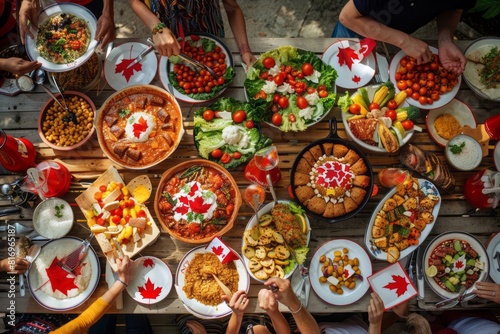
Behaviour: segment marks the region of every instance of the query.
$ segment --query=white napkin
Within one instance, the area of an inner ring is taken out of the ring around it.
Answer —
[[[386,82],[389,78],[389,68],[387,59],[382,55],[378,53],[376,53],[376,56],[377,64],[380,76],[383,82]]]

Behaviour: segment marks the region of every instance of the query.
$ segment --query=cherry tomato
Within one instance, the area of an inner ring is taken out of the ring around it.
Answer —
[[[359,114],[361,110],[361,108],[359,104],[355,103],[354,103],[349,106],[349,112],[352,114]]]
[[[375,103],[371,103],[369,106],[369,110],[372,111],[370,110],[379,109],[380,111],[380,107],[379,104]]]
[[[275,113],[279,112],[280,108],[278,104],[273,104],[271,107],[272,114],[273,113]]]
[[[246,118],[246,112],[243,110],[239,110],[234,113],[233,112],[232,118],[235,123],[239,123],[243,122]]]
[[[269,69],[275,66],[275,60],[271,57],[266,57],[263,61],[263,66],[267,69]]]
[[[417,92],[413,92],[411,96],[412,99],[417,100],[420,98],[420,94]]]
[[[279,106],[283,109],[287,108],[289,104],[288,98],[284,96],[280,97],[280,98],[278,102]]]
[[[235,153],[234,151],[232,155],[234,159],[240,159],[242,155],[240,152],[236,151]]]
[[[406,119],[408,120],[403,121],[402,124],[403,128],[408,131],[412,130],[414,126],[414,125],[413,121]]]
[[[209,109],[208,109],[203,112],[203,118],[207,121],[211,121],[214,117],[214,111]]]
[[[101,192],[105,192],[107,190],[107,186],[105,185],[101,185],[99,188],[99,189]]]
[[[317,89],[319,91],[326,91],[327,90],[325,85],[319,85]]]
[[[423,105],[427,104],[427,98],[425,96],[421,95],[418,100],[419,103]]]
[[[297,122],[296,121],[296,116],[293,114],[289,114],[288,118],[291,123]]]
[[[396,109],[398,105],[396,101],[393,99],[392,99],[388,101],[387,106],[390,109],[394,109],[394,110]]]
[[[105,224],[105,220],[101,217],[99,215],[96,219],[96,224],[103,226]]]
[[[224,152],[221,158],[221,162],[224,164],[226,164],[230,162],[231,160],[231,156],[226,152]]]
[[[390,109],[386,111],[385,116],[390,118],[393,122],[396,121],[397,117],[396,111],[394,109]]]
[[[298,96],[296,102],[297,106],[301,109],[304,109],[308,107],[308,102],[305,97],[301,96]]]
[[[282,115],[279,113],[274,113],[272,116],[271,121],[273,125],[277,126],[281,125],[282,121]]]
[[[418,83],[414,83],[411,88],[412,88],[413,91],[418,92],[420,88],[420,85]]]
[[[253,121],[251,120],[247,120],[245,124],[246,128],[250,129],[254,128],[255,125]]]
[[[200,40],[200,36],[192,34],[191,33],[190,37],[192,41],[198,41]]]
[[[279,100],[281,97],[281,95],[279,94],[274,94],[273,97],[273,103],[274,103],[278,104]]]
[[[308,94],[314,94],[316,91],[317,90],[313,87],[308,87],[306,91]]]
[[[325,90],[319,90],[318,95],[322,98],[326,98],[328,96],[328,92]]]
[[[400,80],[398,81],[397,82],[397,88],[402,91],[402,90],[406,90],[408,86],[407,85],[405,80]]]
[[[142,210],[137,211],[137,217],[140,218],[146,218],[147,216],[146,212],[145,211],[141,209]]]
[[[274,77],[274,81],[278,87],[279,86],[282,85],[285,79],[285,73],[281,72],[279,73]]]
[[[314,70],[313,66],[309,63],[304,63],[302,66],[302,72],[305,76],[309,76],[309,75],[313,74]]]
[[[211,152],[211,156],[216,159],[220,159],[222,157],[223,153],[221,149],[216,149]]]

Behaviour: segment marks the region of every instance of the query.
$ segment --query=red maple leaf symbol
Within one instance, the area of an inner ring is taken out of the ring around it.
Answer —
[[[147,122],[142,116],[141,116],[138,121],[133,124],[133,128],[134,136],[138,138],[139,138],[142,132],[146,131],[148,127]]]
[[[183,204],[178,206],[177,206],[175,210],[178,213],[182,215],[188,214],[186,213],[189,212],[189,199],[185,196],[181,196],[179,199],[179,203]]]
[[[55,257],[50,266],[46,268],[46,272],[50,282],[53,292],[58,290],[62,293],[67,296],[67,291],[74,289],[79,287],[74,284],[75,278],[70,276],[67,272],[60,267],[57,262],[61,260]]]
[[[349,270],[345,269],[343,275],[343,276],[347,278],[348,276],[349,278]]]
[[[151,266],[149,267],[154,267],[154,263],[153,259],[150,258],[146,258],[143,263],[143,266],[146,267]]]
[[[146,283],[145,283],[144,287],[138,287],[138,290],[144,299],[156,299],[160,294],[162,290],[162,287],[155,287],[154,283],[151,282],[150,278],[148,278]]]
[[[220,246],[214,247],[212,247],[212,252],[216,255],[218,256],[222,254],[224,249],[223,247],[219,245]]]
[[[190,208],[191,208],[193,212],[201,214],[206,213],[206,212],[211,206],[211,204],[204,204],[204,201],[202,197],[200,196],[199,196],[194,199],[195,200],[190,201]]]
[[[125,78],[128,83],[130,79],[130,78],[134,73],[134,69],[137,73],[138,72],[142,71],[142,66],[140,62],[137,63],[130,67],[128,67],[135,59],[134,58],[130,59],[123,59],[116,65],[115,69],[115,73],[118,73],[123,72],[123,74],[122,74]]]
[[[343,48],[339,47],[339,54],[338,52],[337,56],[339,59],[339,65],[341,66],[345,65],[351,70],[353,64],[353,60],[358,60],[359,58],[358,54],[351,48],[349,47]]]
[[[457,269],[460,269],[464,267],[464,265],[463,261],[456,261],[455,266]]]
[[[361,78],[359,76],[355,75],[352,77],[352,81],[356,83],[357,84],[360,82]]]
[[[405,277],[404,276],[396,275],[392,275],[392,277],[393,281],[382,287],[391,290],[396,290],[397,295],[398,297],[402,295],[407,291],[407,287],[409,283],[407,282]]]
[[[198,191],[199,187],[198,188],[198,183],[196,182],[194,182],[192,186],[188,195],[190,196],[194,196],[195,192]]]

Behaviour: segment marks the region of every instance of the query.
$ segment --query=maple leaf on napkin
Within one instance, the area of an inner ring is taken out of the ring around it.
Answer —
[[[137,63],[130,67],[127,67],[135,60],[134,58],[130,59],[126,59],[124,58],[116,65],[115,69],[115,73],[119,73],[123,72],[123,75],[128,83],[130,79],[133,74],[134,74],[134,69],[137,73],[138,72],[142,71],[142,66],[140,62]]]
[[[397,290],[395,291],[398,297],[404,294],[407,290],[407,288],[409,284],[409,282],[407,282],[406,277],[398,275],[392,275],[392,281],[387,284],[387,285],[383,286],[383,288],[391,290]]]

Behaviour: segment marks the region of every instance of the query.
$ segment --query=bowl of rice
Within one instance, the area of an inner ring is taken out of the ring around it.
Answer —
[[[473,137],[463,134],[459,134],[450,139],[447,144],[445,150],[445,155],[448,162],[453,168],[462,171],[469,171],[478,167],[482,159],[482,149],[480,144]]]
[[[36,231],[39,235],[48,239],[58,239],[67,235],[73,227],[74,219],[74,213],[69,203],[62,199],[54,197],[45,200],[38,204],[34,211],[33,218],[33,224]]]

